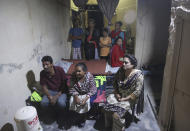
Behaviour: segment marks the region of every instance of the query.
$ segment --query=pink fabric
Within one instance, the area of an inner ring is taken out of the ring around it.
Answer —
[[[97,97],[94,101],[94,103],[106,102],[105,93],[105,91],[102,91],[102,94],[100,96],[100,90],[98,90]]]

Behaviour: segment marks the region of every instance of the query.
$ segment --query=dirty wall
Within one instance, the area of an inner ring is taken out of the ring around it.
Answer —
[[[168,29],[170,21],[170,15],[171,5],[170,0],[138,0],[137,7],[137,19],[136,36],[135,55],[137,58],[140,66],[145,65],[161,65],[165,63],[165,58],[168,45],[168,38],[169,34]]]
[[[67,37],[68,31],[70,27],[70,14],[69,10],[70,6],[69,0],[1,0],[0,3],[0,129],[5,123],[9,122],[15,126],[15,122],[13,120],[14,115],[17,109],[25,105],[25,101],[30,94],[30,92],[27,86],[27,80],[26,75],[28,71],[32,70],[35,74],[36,80],[39,80],[39,73],[42,68],[40,59],[45,55],[51,55],[54,59],[54,61],[60,60],[62,58],[69,58],[70,52],[70,45],[67,41]]]

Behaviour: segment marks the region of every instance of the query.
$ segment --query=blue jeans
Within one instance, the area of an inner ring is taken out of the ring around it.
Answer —
[[[56,104],[59,108],[64,109],[66,108],[67,96],[66,94],[63,94],[60,96],[59,97],[57,100]],[[44,95],[41,102],[41,106],[44,108],[47,108],[50,104],[49,100],[47,96],[48,95]],[[49,94],[53,96],[57,94],[59,92],[50,90],[49,91],[48,90]]]

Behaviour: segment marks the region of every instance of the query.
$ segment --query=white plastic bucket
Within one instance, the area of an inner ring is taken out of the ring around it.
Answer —
[[[15,116],[14,120],[15,119],[18,131],[43,131],[43,129],[40,124],[39,121],[39,120],[36,109],[32,106],[27,106],[25,107],[24,107],[20,109],[16,112]]]

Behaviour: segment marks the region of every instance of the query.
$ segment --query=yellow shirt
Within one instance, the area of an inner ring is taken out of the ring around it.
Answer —
[[[111,43],[111,39],[109,36],[105,38],[104,37],[100,37],[100,48],[101,46],[100,52],[100,56],[108,56],[108,55],[110,51],[110,47],[108,47]]]

